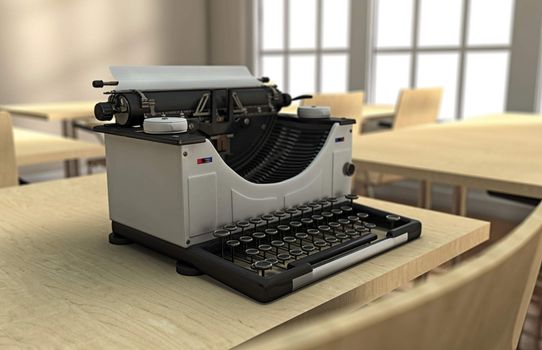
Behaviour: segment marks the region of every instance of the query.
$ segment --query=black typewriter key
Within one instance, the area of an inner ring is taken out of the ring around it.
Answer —
[[[345,214],[349,215],[353,210],[351,206],[341,206],[340,208]]]
[[[252,218],[248,221],[255,226],[253,227],[255,228],[259,225],[263,223],[263,220],[260,218]]]
[[[324,199],[318,202],[320,204],[322,212],[326,207],[330,206],[330,202],[328,200]]]
[[[355,226],[355,231],[360,235],[362,235],[369,232],[369,229],[364,226]]]
[[[298,210],[294,208],[290,208],[285,210],[290,216],[290,220],[292,220],[294,215],[297,214]]]
[[[369,216],[369,214],[365,212],[358,212],[356,215],[359,219],[363,221],[364,220],[366,220]]]
[[[338,238],[337,238],[334,236],[327,236],[325,239],[325,241],[331,245],[332,245],[339,242]]]
[[[239,236],[239,241],[243,243],[244,247],[244,249],[247,249],[249,243],[253,242],[253,238],[249,236],[241,236],[240,238]]]
[[[299,249],[300,248],[297,248],[290,250],[289,254],[293,256],[296,261],[298,257],[304,254],[303,250]]]
[[[338,233],[334,236],[342,242],[346,241],[345,240],[349,238],[349,237],[346,233],[342,232],[340,232]]]
[[[391,229],[395,228],[396,223],[401,220],[401,217],[396,215],[390,214],[388,215],[386,215],[386,220],[387,220],[389,224]]]
[[[337,222],[336,222],[331,222],[327,225],[333,230],[334,234],[339,228],[340,230],[341,224]]]
[[[346,197],[345,198],[349,200],[350,200],[350,205],[353,206],[353,201],[359,198],[358,195],[354,194],[348,194],[344,196]]]
[[[266,234],[262,232],[254,232],[252,235],[253,238],[257,240],[258,245],[262,243],[261,242],[266,236]]]
[[[274,266],[274,265],[278,264],[279,260],[275,258],[269,258],[265,259],[265,260],[270,263]]]
[[[290,254],[286,253],[280,253],[282,254],[278,254],[276,258],[281,262],[284,264],[286,264],[284,263],[292,258]]]
[[[343,228],[344,229],[350,224],[350,220],[343,218],[339,219],[337,221]]]
[[[223,229],[225,229],[229,231],[231,235],[234,231],[238,229],[238,227],[236,225],[232,224],[226,224],[228,225],[224,225]]]
[[[230,236],[230,232],[228,230],[224,229],[218,229],[213,232],[213,236],[216,238],[219,238],[221,247],[221,256],[224,257],[224,239],[229,236]]]
[[[315,202],[312,202],[307,204],[311,209],[311,214],[314,214],[314,211],[319,209],[320,207],[320,205],[319,204]]]
[[[302,217],[312,209],[306,205],[300,205],[296,208],[301,212],[301,215]]]
[[[323,240],[315,240],[314,242],[314,246],[316,246],[320,252],[322,249],[323,248],[330,244]]]
[[[279,222],[287,215],[285,212],[281,211],[275,211],[273,214],[274,216],[278,218]]]
[[[283,241],[279,240],[274,240],[272,241],[271,242],[271,246],[275,247],[277,256],[279,253],[279,248],[281,248],[286,244]]]
[[[307,234],[310,235],[312,241],[314,242],[316,236],[317,237],[320,233],[321,232],[317,229],[307,229]]]
[[[241,228],[241,234],[243,234],[245,229],[249,227],[250,225],[251,224],[247,221],[239,221],[237,224],[237,226]]]
[[[325,238],[326,235],[332,233],[332,228],[328,225],[320,225],[319,227],[318,225],[318,230],[321,232],[323,237]]]
[[[320,214],[323,216],[326,223],[330,221],[333,217],[333,213],[332,213],[329,211],[324,211]]]
[[[287,243],[288,247],[288,250],[292,249],[291,248],[291,244],[296,242],[296,238],[291,236],[285,236],[284,238],[283,236],[283,241]]]
[[[233,263],[234,259],[235,251],[235,247],[237,247],[241,244],[240,243],[238,240],[229,240],[227,241],[226,242],[226,246],[227,244],[230,248],[231,254],[231,260]]]
[[[312,214],[311,218],[316,226],[321,225],[324,219],[325,218],[321,215],[317,214],[313,215]]]
[[[327,199],[328,203],[329,201],[331,205],[331,209],[333,209],[334,204],[339,200],[335,197],[328,197]]]
[[[331,211],[334,216],[338,218],[339,217],[343,214],[343,211],[341,209],[335,208],[336,209],[332,209]]]
[[[309,228],[313,223],[314,221],[310,218],[301,218],[301,220],[300,220],[302,224],[303,224],[305,228]]]
[[[265,271],[271,269],[273,265],[272,263],[266,260],[259,260],[261,261],[256,261],[253,265],[254,269],[261,272],[262,277],[266,276],[265,275]]]
[[[261,217],[266,223],[266,227],[268,228],[269,226],[269,222],[273,220],[274,216],[269,214],[266,214]]]
[[[266,244],[262,244],[258,246],[258,249],[263,252],[263,257],[266,258],[266,253],[272,249],[271,245]]]
[[[365,223],[364,226],[367,230],[368,228],[368,232],[371,233],[374,228],[376,228],[376,225],[373,223]]]
[[[306,245],[302,245],[301,249],[308,255],[316,249],[316,247],[312,244],[304,244]]]
[[[303,242],[304,239],[305,241],[308,237],[308,234],[304,232],[297,232],[295,235],[296,238],[300,240],[300,244],[304,243]]]
[[[255,255],[256,257],[259,253],[259,250],[254,248],[249,248],[245,250],[245,254],[249,257],[251,263],[253,262]]]
[[[298,232],[298,230],[302,227],[302,223],[299,221],[291,221],[289,224],[292,229],[293,233]]]
[[[357,216],[353,215],[350,215],[346,218],[351,222],[352,226],[360,222],[360,220]]]
[[[278,230],[274,228],[267,228],[269,229],[265,229],[264,232],[269,238],[269,241],[273,240],[277,235],[278,234]]]
[[[348,237],[353,238],[353,237],[358,235],[358,232],[354,229],[348,229],[343,232],[348,236]]]
[[[282,238],[290,232],[290,227],[287,225],[286,225],[282,224],[284,225],[279,225],[275,228],[277,228],[279,233],[280,233],[280,237]]]

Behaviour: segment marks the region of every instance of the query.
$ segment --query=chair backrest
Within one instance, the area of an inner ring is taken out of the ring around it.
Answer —
[[[438,116],[443,92],[442,88],[418,88],[416,89],[407,89],[401,90],[398,98],[393,128],[396,129],[430,123],[436,123]]]
[[[524,223],[506,237],[471,260],[465,262],[446,274],[432,278],[427,282],[404,292],[393,295],[350,313],[329,314],[295,329],[289,329],[251,345],[266,349],[408,349],[424,350],[429,349],[495,349],[516,349],[529,302],[537,279],[542,257],[542,206],[539,206]]]
[[[363,109],[364,94],[361,90],[355,92],[339,93],[319,94],[313,95],[313,98],[309,99],[301,100],[300,105],[311,106],[309,105],[325,106],[329,106],[331,110],[331,116],[355,118],[358,123],[360,123]]]
[[[10,114],[6,112],[0,111],[0,188],[5,187],[18,185],[18,177],[15,153],[12,124]]]

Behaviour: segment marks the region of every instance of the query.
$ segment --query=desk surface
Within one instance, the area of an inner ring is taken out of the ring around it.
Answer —
[[[82,158],[103,157],[105,156],[104,146],[99,144],[76,140],[20,128],[13,128],[17,166],[20,166]]]
[[[106,177],[101,174],[0,190],[0,318],[0,343],[4,346],[86,347],[167,348],[223,348],[237,345],[282,324],[287,325],[318,313],[339,308],[358,307],[394,289],[404,283],[486,240],[489,233],[489,223],[365,198],[361,199],[362,203],[420,219],[424,226],[422,238],[303,289],[267,305],[255,302],[206,277],[189,277],[176,274],[174,261],[136,245],[114,246],[107,243],[107,235],[110,231],[106,194]]]
[[[505,114],[488,116],[466,121],[446,124],[422,126],[393,131],[363,135],[354,139],[353,158],[360,169],[401,175],[409,177],[462,186],[500,191],[515,194],[538,197],[542,198],[542,116],[518,114]]]
[[[70,120],[93,117],[94,115],[94,106],[97,101],[74,101],[70,102],[47,103],[33,104],[3,105],[0,105],[0,110],[3,110],[17,116],[25,116],[34,117],[47,120]]]

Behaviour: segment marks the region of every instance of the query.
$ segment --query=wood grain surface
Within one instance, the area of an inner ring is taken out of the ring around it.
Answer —
[[[207,277],[187,277],[176,274],[174,261],[137,245],[114,246],[106,242],[110,227],[107,205],[105,174],[2,189],[0,195],[0,348],[42,347],[53,348],[79,347],[84,348],[229,348],[271,330],[279,330],[327,311],[354,309],[390,291],[488,239],[489,224],[481,221],[363,198],[362,203],[419,219],[423,224],[423,236],[417,240],[303,289],[269,304],[260,304]]]

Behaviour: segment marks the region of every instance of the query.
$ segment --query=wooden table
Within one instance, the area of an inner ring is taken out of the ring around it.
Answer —
[[[42,103],[34,104],[0,105],[0,110],[8,112],[13,116],[18,116],[31,117],[49,121],[60,121],[62,129],[62,136],[72,138],[76,138],[76,134],[74,126],[74,121],[78,119],[86,119],[94,116],[94,109],[95,101],[74,101],[72,102]],[[70,160],[65,162],[65,171],[67,176],[76,176],[79,172],[78,160]]]
[[[542,117],[522,114],[503,114],[488,116],[461,122],[423,126],[362,136],[355,139],[353,147],[353,158],[359,169],[384,173],[397,174],[412,178],[447,184],[456,185],[456,213],[466,215],[466,187],[493,190],[513,194],[542,198]]]
[[[48,134],[20,128],[14,127],[13,132],[17,165],[22,166],[58,161],[64,161],[70,159],[101,157],[105,157],[105,150],[103,145],[78,140],[74,140],[63,137]]]
[[[110,231],[106,195],[106,177],[101,174],[0,190],[0,346],[17,348],[23,347],[156,348],[225,348],[237,345],[279,326],[288,327],[316,314],[341,308],[350,310],[383,295],[488,239],[490,224],[476,220],[363,198],[362,203],[420,219],[424,225],[422,238],[296,292],[269,304],[260,304],[206,277],[189,277],[176,274],[174,261],[136,245],[116,246],[108,244],[107,235]]]

